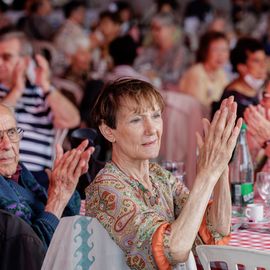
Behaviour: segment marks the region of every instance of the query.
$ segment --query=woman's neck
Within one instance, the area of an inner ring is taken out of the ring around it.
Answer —
[[[112,154],[112,162],[126,175],[131,178],[137,179],[138,180],[148,188],[151,188],[151,183],[149,177],[149,160],[139,160],[135,161],[130,159],[126,157],[122,157],[117,155]]]
[[[214,74],[215,74],[218,69],[218,68],[212,66],[206,62],[207,63],[203,63],[203,66],[207,74],[211,75],[210,76]]]

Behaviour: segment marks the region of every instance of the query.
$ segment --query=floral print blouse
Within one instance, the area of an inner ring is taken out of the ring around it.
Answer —
[[[189,192],[185,185],[173,177],[171,173],[165,170],[155,163],[150,163],[150,178],[153,188],[152,193],[148,190],[137,180],[128,176],[123,172],[112,162],[108,162],[104,168],[99,173],[91,184],[86,188],[86,215],[97,218],[108,232],[113,240],[117,243],[124,252],[126,257],[127,264],[131,269],[142,270],[158,269],[152,253],[152,238],[157,229],[161,226],[173,222],[180,213],[188,197]],[[166,231],[163,238],[164,254],[167,258],[169,262],[172,262],[169,251],[169,241],[170,231]],[[212,236],[218,240],[223,238],[209,226]],[[194,244],[203,244],[199,234]]]

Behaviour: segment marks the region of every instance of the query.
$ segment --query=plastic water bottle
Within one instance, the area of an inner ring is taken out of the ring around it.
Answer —
[[[253,189],[254,179],[254,170],[252,161],[246,138],[246,131],[247,127],[245,123],[243,123],[234,152],[230,166],[230,177],[232,197],[232,201],[233,205],[240,206],[244,206],[248,204],[253,203],[254,199],[254,193]]]

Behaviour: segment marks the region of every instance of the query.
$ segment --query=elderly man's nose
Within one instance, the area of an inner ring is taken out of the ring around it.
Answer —
[[[11,143],[9,138],[7,134],[6,133],[5,131],[4,133],[0,139],[0,149],[9,149],[11,147]]]

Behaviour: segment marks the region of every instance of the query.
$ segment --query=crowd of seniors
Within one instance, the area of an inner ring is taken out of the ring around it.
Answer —
[[[193,0],[185,5],[175,0],[154,0],[144,9],[140,10],[130,1],[113,1],[106,7],[96,7],[83,0],[66,1],[58,6],[50,0],[27,0],[8,4],[1,2],[0,11],[0,208],[5,219],[11,214],[27,223],[38,237],[45,252],[61,217],[78,214],[82,203],[76,189],[80,176],[87,172],[93,148],[85,141],[73,150],[71,146],[71,132],[78,128],[95,128],[98,132],[96,141],[102,147],[97,159],[105,166],[86,190],[86,214],[97,218],[125,253],[127,263],[131,269],[157,269],[177,264],[186,260],[193,247],[199,244],[226,244],[230,236],[231,201],[228,177],[228,165],[243,118],[248,127],[247,132],[248,142],[257,170],[270,171],[270,118],[269,111],[270,85],[268,81],[270,45],[270,4],[266,1],[231,1],[231,12],[219,10],[208,0]],[[199,151],[196,176],[190,191],[170,173],[151,160],[158,160],[162,129],[163,95],[169,91],[190,95],[199,105],[204,119],[202,123],[204,135],[197,138]],[[42,261],[44,253],[38,255]],[[213,200],[209,203],[212,194]]]

